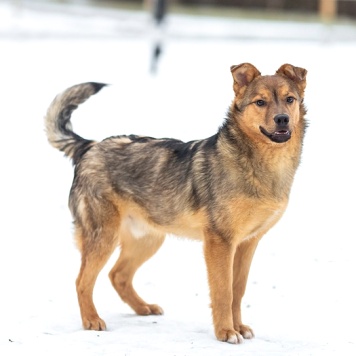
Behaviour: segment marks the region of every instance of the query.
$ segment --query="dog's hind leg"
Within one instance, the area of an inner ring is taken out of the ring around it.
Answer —
[[[254,335],[252,330],[249,326],[242,324],[241,311],[241,301],[245,291],[249,272],[253,256],[259,241],[259,238],[255,237],[256,238],[250,238],[244,241],[238,245],[235,255],[234,259],[233,280],[233,303],[232,308],[234,324],[234,329],[240,333],[245,339],[251,339]]]
[[[84,329],[99,330],[105,330],[106,326],[104,321],[99,316],[93,302],[93,291],[96,280],[99,273],[117,246],[117,240],[118,224],[107,223],[99,229],[96,236],[88,236],[88,231],[85,235],[82,229],[78,227],[76,229],[76,237],[82,256],[81,266],[79,274],[76,281],[77,295]]]
[[[151,234],[144,237],[136,238],[127,233],[124,237],[120,235],[121,245],[121,252],[118,260],[110,272],[109,276],[113,286],[123,301],[129,305],[138,315],[149,315],[154,314],[156,315],[163,314],[163,310],[158,305],[146,303],[143,299],[141,299],[134,289],[132,284],[135,273],[140,266],[157,252],[164,241],[164,235],[155,235]]]

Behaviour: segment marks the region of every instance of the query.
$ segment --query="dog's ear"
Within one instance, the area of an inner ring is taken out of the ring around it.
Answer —
[[[236,96],[240,95],[244,95],[243,94],[247,86],[257,77],[261,75],[261,74],[252,64],[248,63],[241,63],[243,64],[231,66],[230,69],[232,73],[234,81],[233,88]]]
[[[290,79],[295,82],[300,91],[302,96],[303,96],[304,91],[306,86],[306,80],[307,70],[303,68],[298,67],[294,67],[293,65],[288,64],[284,64],[275,72],[278,74],[284,76]]]

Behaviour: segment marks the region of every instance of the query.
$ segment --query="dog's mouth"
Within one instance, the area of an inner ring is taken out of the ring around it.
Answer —
[[[289,130],[285,129],[283,129],[277,130],[271,133],[266,130],[261,126],[260,127],[260,131],[272,141],[278,143],[282,143],[288,141],[291,137],[291,133]]]

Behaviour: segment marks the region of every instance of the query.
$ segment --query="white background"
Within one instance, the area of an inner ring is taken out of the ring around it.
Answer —
[[[210,18],[172,15],[167,23],[163,55],[156,76],[149,72],[152,43],[152,28],[147,14],[79,6],[40,5],[28,1],[16,2],[5,1],[0,4],[0,77],[1,161],[0,186],[1,228],[0,271],[0,355],[7,355],[148,355],[356,355],[355,229],[356,211],[355,136],[356,30],[353,24],[346,25]],[[237,346],[215,341],[211,320],[205,267],[200,243],[169,237],[162,248],[137,274],[134,285],[145,300],[162,305],[165,316],[138,317],[120,300],[111,286],[107,274],[117,257],[118,251],[99,276],[95,291],[95,302],[100,315],[107,322],[108,332],[82,331],[74,284],[79,268],[80,256],[74,245],[67,200],[73,173],[71,163],[49,145],[44,134],[43,117],[53,97],[68,86],[86,81],[98,81],[112,84],[81,106],[73,116],[74,129],[82,136],[99,140],[110,135],[132,133],[189,140],[212,136],[221,124],[233,96],[230,65],[251,61],[263,74],[272,74],[285,62],[308,69],[306,97],[309,126],[305,141],[302,163],[297,173],[288,209],[281,221],[262,240],[254,258],[243,306],[244,322],[253,327],[256,337]]]

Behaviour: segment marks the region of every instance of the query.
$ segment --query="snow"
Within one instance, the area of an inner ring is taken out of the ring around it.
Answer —
[[[83,3],[76,6],[26,1],[0,3],[0,86],[2,130],[0,143],[2,170],[0,187],[2,215],[0,262],[1,294],[0,355],[62,355],[68,353],[79,355],[324,355],[356,355],[355,226],[356,180],[353,137],[356,129],[353,107],[355,82],[356,32],[354,25],[261,21],[171,15],[167,24],[164,51],[156,76],[149,73],[152,40],[149,17],[146,13],[94,8]],[[281,64],[288,62],[308,69],[308,84],[306,94],[309,126],[305,142],[302,163],[297,173],[288,209],[280,222],[262,239],[253,262],[243,305],[243,320],[253,327],[256,337],[237,346],[216,341],[213,332],[205,267],[200,243],[169,237],[159,252],[140,269],[135,280],[136,289],[148,301],[160,304],[166,313],[162,316],[138,317],[120,300],[111,286],[107,275],[119,252],[115,254],[99,276],[95,291],[95,302],[100,315],[109,326],[106,332],[82,331],[74,283],[79,268],[80,256],[73,243],[71,219],[67,206],[67,199],[73,173],[71,163],[47,144],[43,126],[43,117],[50,102],[57,93],[74,84],[86,81],[106,82],[111,84],[78,109],[73,118],[74,129],[83,137],[100,139],[113,134],[145,134],[158,137],[174,137],[186,140],[210,136],[216,132],[232,99],[232,83],[229,66],[249,61],[265,74],[273,73]]]

